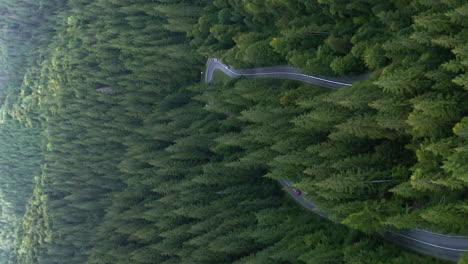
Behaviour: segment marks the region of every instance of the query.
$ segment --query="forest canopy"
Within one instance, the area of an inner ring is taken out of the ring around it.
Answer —
[[[391,0],[315,1],[147,0],[0,0],[0,264],[68,264],[222,263],[380,263],[385,264],[442,263],[446,261],[410,251],[377,236],[387,230],[422,228],[446,234],[468,235],[468,126],[467,39],[468,4],[460,0]],[[288,64],[307,74],[322,76],[352,76],[368,74],[369,79],[335,90],[289,80],[230,78],[217,71],[212,83],[204,83],[205,61],[212,56],[238,69]],[[331,217],[328,221],[299,206],[280,185],[279,179],[288,179]],[[459,263],[468,261],[466,253]]]

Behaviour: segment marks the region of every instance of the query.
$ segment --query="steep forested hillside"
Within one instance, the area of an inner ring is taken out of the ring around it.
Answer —
[[[66,21],[66,31],[59,33],[52,55],[42,63],[41,75],[35,80],[39,82],[35,87],[33,102],[40,110],[40,118],[47,141],[47,148],[40,182],[36,187],[32,203],[36,205],[30,207],[19,235],[17,249],[19,261],[25,263],[62,263],[64,258],[70,263],[85,263],[94,245],[89,242],[102,221],[112,193],[121,189],[126,181],[139,175],[135,168],[126,173],[124,161],[136,158],[128,149],[140,141],[139,129],[159,98],[172,89],[178,89],[196,70],[173,60],[179,58],[189,65],[195,64],[184,43],[184,34],[166,29],[164,12],[148,10],[143,6],[137,5],[129,6],[103,1],[83,6],[77,4]],[[177,79],[172,78],[172,72],[181,72]],[[139,164],[132,161],[129,166],[134,167]],[[37,218],[45,220],[37,222]]]
[[[31,198],[34,185],[40,174],[40,167],[43,162],[43,152],[45,144],[37,117],[37,109],[31,108],[32,78],[38,70],[37,64],[47,52],[46,47],[57,30],[56,23],[58,11],[63,9],[63,1],[42,1],[2,0],[0,4],[0,100],[0,153],[0,237],[0,263],[17,263],[16,255],[14,249],[15,232],[22,222],[22,218],[26,210],[26,203]]]
[[[0,226],[2,263],[80,264],[177,263],[380,263],[385,264],[440,263],[444,261],[414,253],[372,235],[387,228],[423,227],[450,233],[468,233],[467,219],[468,104],[466,78],[466,4],[462,1],[353,1],[349,3],[321,0],[261,1],[191,0],[62,0],[20,1],[0,0],[1,67],[0,182],[1,222],[6,224]],[[337,91],[280,79],[228,80],[217,74],[213,84],[202,83],[205,57],[214,56],[241,68],[288,63],[312,74],[345,75],[372,72],[371,79]],[[274,179],[289,178],[334,217],[336,224],[307,212],[289,198]]]
[[[5,263],[8,259],[13,258],[12,254],[15,230],[20,223],[26,208],[26,202],[30,198],[33,187],[33,178],[39,176],[42,159],[41,138],[37,129],[24,127],[16,122],[10,120],[0,124],[0,149],[1,153],[0,166],[0,239],[0,263]]]

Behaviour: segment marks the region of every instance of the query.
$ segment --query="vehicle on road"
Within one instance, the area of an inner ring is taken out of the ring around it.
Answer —
[[[225,65],[226,69],[230,69],[230,65],[226,65],[226,67]]]
[[[295,189],[294,192],[298,195],[300,196],[302,193],[303,192],[299,189]]]

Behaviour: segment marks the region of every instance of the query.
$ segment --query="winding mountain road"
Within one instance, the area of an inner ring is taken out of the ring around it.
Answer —
[[[414,228],[395,231],[387,231],[382,236],[386,239],[397,243],[413,250],[439,258],[455,262],[459,260],[464,253],[468,251],[468,237],[462,236],[454,236],[437,233],[422,229]],[[351,86],[353,82],[367,79],[369,75],[364,75],[352,78],[341,77],[336,77],[332,78],[319,76],[313,76],[300,73],[296,68],[288,66],[278,66],[249,69],[235,69],[221,63],[218,59],[210,58],[208,60],[205,75],[205,83],[211,82],[215,70],[220,70],[231,77],[238,77],[242,76],[249,78],[269,77],[295,80],[313,84],[331,89],[335,89],[347,86]],[[294,191],[292,182],[282,178],[279,182],[296,201],[309,210],[325,218],[329,218],[330,214],[315,209],[318,207],[313,203],[308,201],[305,194],[299,195]]]
[[[439,258],[455,262],[459,260],[464,252],[468,252],[468,237],[460,236],[453,236],[437,233],[422,229],[414,228],[395,231],[388,231],[381,235],[386,239],[397,243],[401,245],[421,253],[427,254]],[[309,210],[325,218],[329,218],[329,214],[316,209],[317,205],[307,200],[306,195],[302,194],[298,195],[294,190],[292,182],[285,179],[278,180],[281,185],[285,187],[287,191],[296,201]]]
[[[212,58],[208,59],[205,75],[205,82],[211,82],[213,74],[215,70],[220,70],[231,77],[238,77],[242,76],[248,78],[256,78],[260,77],[267,78],[278,78],[294,80],[305,82],[332,89],[336,89],[345,86],[351,86],[353,82],[368,79],[369,74],[353,77],[327,77],[307,75],[299,72],[298,69],[290,66],[276,66],[247,69],[235,69],[231,67],[228,69],[227,65],[222,64],[219,60]]]

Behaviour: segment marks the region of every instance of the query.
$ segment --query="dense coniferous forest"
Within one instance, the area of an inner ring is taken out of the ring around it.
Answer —
[[[384,231],[418,227],[448,234],[468,235],[468,128],[467,39],[468,4],[463,0],[354,1],[308,0],[195,0],[0,0],[0,264],[52,264],[249,263],[392,264],[447,263],[438,259],[413,252],[379,237]],[[215,57],[238,68],[289,64],[308,74],[331,76],[370,75],[369,79],[337,90],[281,79],[230,79],[216,71],[213,83],[203,83],[206,58]],[[278,183],[278,179],[289,179],[332,218],[328,221],[304,209],[291,198]],[[458,263],[468,262],[467,253]]]

